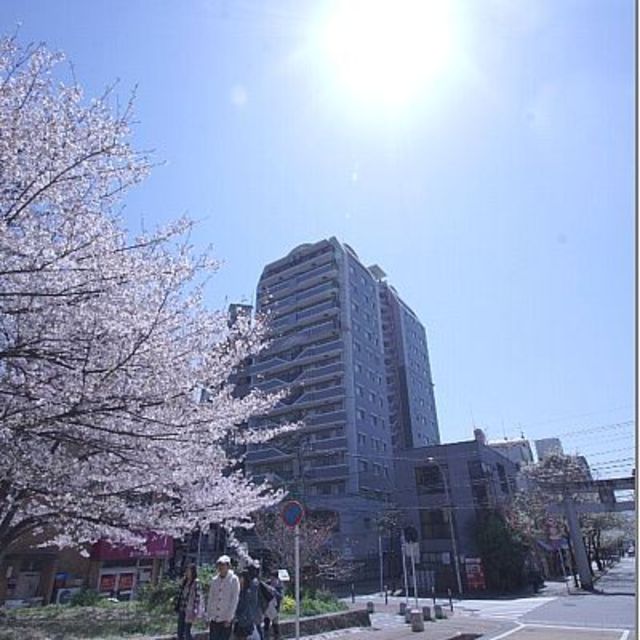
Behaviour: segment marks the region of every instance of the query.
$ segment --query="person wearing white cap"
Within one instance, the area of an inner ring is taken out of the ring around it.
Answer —
[[[232,630],[232,625],[239,599],[240,587],[238,578],[230,567],[231,560],[228,555],[221,555],[216,562],[217,573],[212,580],[209,590],[206,612],[209,623],[209,640],[229,640]]]

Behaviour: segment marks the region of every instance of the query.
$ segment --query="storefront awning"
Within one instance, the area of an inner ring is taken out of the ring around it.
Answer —
[[[143,558],[168,558],[172,556],[174,551],[174,542],[172,537],[149,533],[143,548],[139,548],[123,545],[115,545],[106,540],[101,540],[94,544],[91,551],[91,559],[103,561],[106,560],[119,560]]]

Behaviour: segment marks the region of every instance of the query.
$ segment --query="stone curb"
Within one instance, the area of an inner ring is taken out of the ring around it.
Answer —
[[[357,627],[371,627],[371,621],[367,609],[359,609],[347,611],[300,618],[300,635],[315,635],[336,630]],[[286,638],[295,637],[295,620],[287,620],[280,622],[280,638]],[[194,640],[208,640],[209,636],[208,631],[197,631],[192,634]],[[175,634],[156,636],[151,640],[175,640]]]

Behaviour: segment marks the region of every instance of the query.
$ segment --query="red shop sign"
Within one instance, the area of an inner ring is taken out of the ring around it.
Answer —
[[[99,591],[102,592],[111,592],[115,590],[116,578],[116,574],[104,574],[100,576]]]
[[[134,579],[134,573],[123,573],[119,575],[118,588],[119,591],[129,591],[133,589]]]

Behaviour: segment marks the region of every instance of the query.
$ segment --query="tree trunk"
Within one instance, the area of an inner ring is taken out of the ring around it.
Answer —
[[[604,567],[602,562],[601,553],[601,531],[597,530],[594,543],[594,552],[595,560],[597,567],[599,571],[603,571]]]

